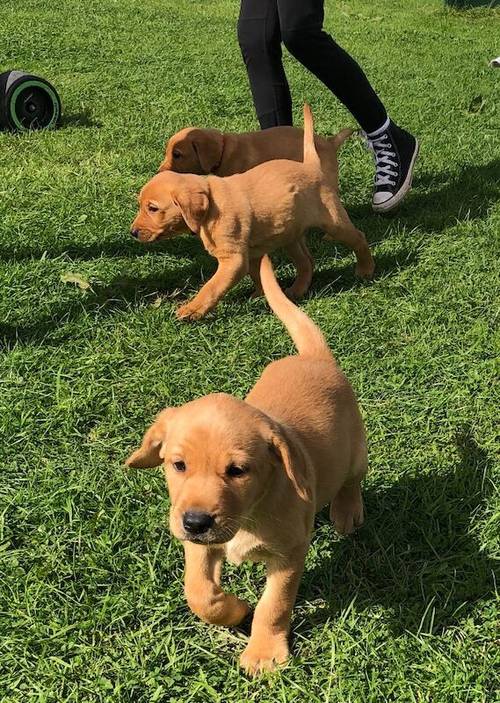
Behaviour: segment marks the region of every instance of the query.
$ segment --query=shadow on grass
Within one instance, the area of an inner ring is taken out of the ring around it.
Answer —
[[[122,278],[107,286],[96,287],[80,299],[61,303],[45,318],[24,326],[0,324],[0,338],[7,347],[16,341],[59,344],[65,340],[64,331],[58,332],[58,327],[77,318],[84,313],[98,311],[100,316],[124,309],[153,293],[167,294],[176,288],[200,287],[202,277],[208,279],[215,267],[215,261],[205,251],[197,238],[187,235],[154,245],[142,246],[126,236],[119,240],[95,244],[61,244],[50,249],[29,246],[16,252],[15,258],[39,258],[46,253],[50,258],[66,255],[72,260],[92,260],[101,257],[139,257],[166,252],[171,256],[191,257],[192,263],[175,271],[170,271],[163,276],[144,278]],[[500,198],[500,183],[497,177],[500,167],[500,158],[486,165],[463,169],[459,176],[449,182],[450,174],[424,177],[420,182],[427,192],[412,194],[402,210],[404,224],[410,228],[420,228],[429,232],[438,232],[460,219],[481,219],[486,217],[490,206]],[[318,271],[314,274],[312,290],[331,295],[365,284],[356,282],[354,275],[354,258],[347,265]],[[376,255],[376,277],[410,266],[418,259],[419,252],[413,240],[409,240],[408,245],[388,253],[381,253]],[[372,240],[386,230],[387,218],[375,218],[368,207],[350,210],[354,220],[365,219],[367,237]],[[330,257],[332,243],[320,243],[317,237],[311,237],[311,249],[318,264],[326,253]],[[12,253],[0,248],[0,258],[13,261]],[[370,225],[375,221],[376,225],[370,238]],[[280,275],[280,284],[286,281]],[[440,182],[442,187],[435,189]]]
[[[164,276],[158,275],[139,280],[125,277],[116,279],[109,285],[103,286],[93,284],[90,290],[69,301],[65,301],[51,311],[50,316],[27,325],[11,325],[0,322],[0,348],[11,348],[16,342],[50,345],[60,345],[75,334],[75,329],[67,324],[76,321],[85,313],[98,314],[100,318],[128,309],[135,305],[143,305],[148,302],[148,297],[151,303],[156,295],[173,296],[177,291],[191,286],[194,280],[199,279],[199,263],[195,262],[169,272]]]
[[[439,174],[424,174],[415,180],[416,191],[411,192],[400,208],[392,214],[381,215],[376,218],[374,227],[374,216],[370,205],[347,208],[353,221],[364,230],[368,240],[372,241],[378,237],[380,225],[397,219],[409,229],[417,229],[432,233],[438,233],[458,222],[485,219],[491,206],[500,200],[500,160],[498,158],[482,166],[464,166],[458,174],[443,173]]]
[[[59,129],[72,128],[100,128],[104,125],[102,123],[93,119],[90,112],[87,110],[83,110],[78,113],[63,113],[62,117],[61,117]]]
[[[12,248],[0,246],[0,260],[7,262],[14,262],[27,259],[33,259],[37,260],[43,257],[51,259],[63,257],[73,261],[91,261],[101,258],[139,258],[154,254],[168,253],[172,255],[195,256],[204,254],[203,248],[197,237],[188,235],[152,244],[140,244],[127,233],[118,235],[116,239],[99,242],[78,243],[64,242],[56,242],[51,246],[29,242],[24,245],[17,245],[14,254]]]
[[[317,598],[326,599],[329,603],[305,615],[294,631],[304,635],[319,623],[347,608],[355,597],[357,611],[381,604],[391,616],[391,628],[398,634],[404,630],[438,633],[467,616],[474,604],[495,591],[495,568],[499,566],[482,552],[473,523],[482,510],[490,488],[491,461],[486,452],[479,447],[467,427],[456,439],[460,458],[453,470],[445,473],[402,477],[396,484],[389,486],[374,486],[364,491],[368,518],[363,528],[353,537],[333,543],[331,553],[324,561],[305,573],[297,602]],[[326,527],[327,520],[320,514],[318,522]]]
[[[488,8],[488,7],[492,8],[500,6],[500,0],[445,0],[445,4],[455,9],[468,9],[477,7]]]
[[[370,205],[348,207],[349,213],[355,223],[365,231],[368,241],[378,241],[386,234],[388,222],[398,220],[409,229],[418,228],[427,232],[438,233],[458,221],[483,219],[487,216],[489,208],[500,199],[500,183],[498,176],[500,169],[500,159],[496,159],[487,164],[479,166],[466,166],[457,174],[446,172],[436,175],[422,175],[415,184],[422,192],[412,192],[402,206],[393,215],[375,216]],[[157,245],[142,246],[124,234],[116,240],[86,244],[61,242],[55,242],[50,246],[29,243],[25,246],[7,247],[0,245],[0,259],[4,261],[17,261],[30,258],[39,259],[44,255],[53,258],[65,255],[72,259],[91,260],[103,257],[142,257],[161,247],[199,257],[203,252],[201,244],[196,238],[187,236]],[[384,263],[384,271],[389,271],[390,259]],[[404,252],[400,258],[404,260]]]
[[[146,277],[119,277],[107,285],[92,283],[91,289],[69,300],[67,296],[42,318],[28,324],[9,324],[0,322],[0,349],[4,347],[10,348],[15,342],[61,345],[73,331],[63,329],[67,324],[75,321],[86,313],[94,314],[102,318],[136,305],[143,305],[155,294],[169,297],[177,288],[182,290],[179,300],[188,298],[200,289],[204,282],[212,276],[216,268],[216,260],[206,253],[197,238],[186,236],[144,247],[130,239],[123,242],[110,242],[100,248],[101,255],[105,251],[127,259],[131,251],[135,257],[168,254],[169,265],[176,255],[192,259],[190,264],[166,270],[165,274]],[[352,255],[347,263],[336,266],[334,271],[329,269],[318,271],[314,274],[312,290],[313,294],[330,296],[366,285],[354,276],[355,260]],[[382,275],[409,263],[416,257],[415,253],[397,251],[380,255],[377,259],[377,275]],[[324,243],[314,234],[311,249],[317,262],[323,255],[331,257],[334,250],[330,242]],[[250,279],[247,275],[243,283],[228,293],[226,298],[246,302],[249,296],[248,287]],[[291,284],[295,275],[278,271],[279,284],[283,287]],[[278,251],[276,261],[277,265],[290,264],[285,254]],[[74,251],[71,246],[64,249],[72,262]],[[91,248],[79,249],[80,256],[83,252],[90,257]],[[221,315],[219,306],[211,315]],[[264,314],[269,314],[266,306]]]
[[[308,296],[323,298],[372,284],[371,282],[355,277],[355,257],[342,247],[342,252],[349,256],[349,262],[341,265],[336,264],[334,269],[326,268],[314,272],[312,285]],[[387,252],[374,254],[375,264],[375,272],[373,281],[393,272],[410,266],[418,260],[419,251],[415,246]],[[321,243],[310,247],[314,260],[320,263],[324,246],[331,247],[332,243],[325,244]],[[280,284],[284,287],[285,280],[280,278]],[[292,277],[285,283],[289,286],[292,282]],[[331,257],[331,252],[326,255]]]

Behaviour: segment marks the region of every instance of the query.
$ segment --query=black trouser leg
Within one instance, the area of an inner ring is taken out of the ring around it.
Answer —
[[[281,38],[277,4],[276,0],[242,0],[238,26],[238,39],[247,70],[258,120],[262,129],[275,126],[292,124],[292,107],[289,87],[282,63]]]
[[[365,131],[372,132],[381,127],[387,118],[386,110],[357,62],[322,29],[324,17],[323,0],[277,0],[282,40],[287,48],[299,61],[328,87],[350,111]]]
[[[322,29],[324,16],[323,0],[242,0],[239,27],[239,37],[248,71],[256,110],[262,127],[272,124],[262,124],[261,116],[273,111],[275,124],[291,124],[291,113],[287,114],[285,120],[281,121],[281,114],[276,105],[276,95],[287,96],[288,101],[290,94],[283,70],[279,41],[283,41],[288,50],[309,70],[321,80],[344,104],[365,131],[372,132],[381,127],[387,119],[386,110],[359,65]],[[275,106],[269,110],[272,101],[269,96],[274,96]]]

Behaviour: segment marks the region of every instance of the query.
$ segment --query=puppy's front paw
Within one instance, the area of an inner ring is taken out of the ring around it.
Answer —
[[[285,663],[289,656],[289,649],[286,636],[274,636],[270,635],[267,639],[260,638],[256,641],[252,636],[247,646],[240,657],[240,664],[247,674],[253,676],[266,671],[273,671],[280,665]]]
[[[191,302],[189,302],[177,308],[176,317],[180,320],[187,321],[191,321],[201,319],[206,313],[205,309]]]

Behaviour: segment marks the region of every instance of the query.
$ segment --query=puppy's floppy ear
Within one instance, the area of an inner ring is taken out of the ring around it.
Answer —
[[[145,433],[141,446],[129,456],[125,463],[128,467],[137,468],[152,468],[158,466],[162,463],[163,455],[163,444],[166,438],[167,429],[167,425],[175,411],[173,408],[168,408],[160,412],[152,426]]]
[[[197,129],[191,133],[191,138],[192,144],[201,168],[201,172],[207,175],[211,173],[221,163],[224,146],[224,140],[221,131],[210,129],[205,130]]]
[[[286,473],[300,498],[307,502],[313,501],[313,489],[311,480],[312,472],[310,469],[310,460],[298,437],[292,436],[292,433],[283,427],[273,423],[270,436],[268,440],[271,453],[281,461]]]
[[[199,234],[203,222],[206,216],[209,206],[209,189],[207,184],[200,184],[199,186],[187,185],[182,186],[176,191],[172,193],[172,199],[174,203],[180,210],[184,220],[191,231]]]

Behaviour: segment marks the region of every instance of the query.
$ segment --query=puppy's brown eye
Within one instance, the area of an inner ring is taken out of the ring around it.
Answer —
[[[148,205],[148,211],[153,213],[158,212],[159,208],[157,206],[153,205],[149,204],[151,205]]]
[[[173,468],[178,472],[185,472],[186,468],[186,466],[184,462],[179,460],[172,463]]]
[[[236,464],[232,464],[227,467],[226,471],[226,475],[230,476],[231,477],[237,477],[241,476],[246,473],[247,473],[247,469],[243,467],[235,465]]]
[[[172,155],[174,159],[178,159],[181,158],[182,155],[180,151],[174,149],[172,153]]]

